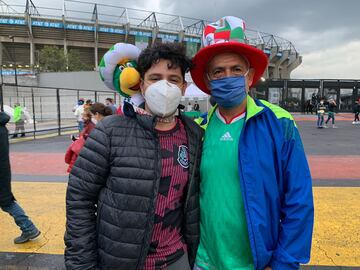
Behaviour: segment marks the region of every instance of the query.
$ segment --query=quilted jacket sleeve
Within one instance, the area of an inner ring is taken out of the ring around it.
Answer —
[[[96,207],[100,190],[104,187],[108,175],[110,148],[109,138],[101,121],[90,135],[81,151],[79,156],[75,163],[70,175],[69,180],[66,197],[66,231],[64,239],[66,247],[65,250],[65,261],[66,269],[95,269],[97,264],[96,229]]]

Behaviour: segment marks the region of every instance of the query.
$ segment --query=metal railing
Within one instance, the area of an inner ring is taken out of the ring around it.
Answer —
[[[276,104],[291,112],[307,112],[309,102],[311,102],[313,93],[319,97],[322,97],[326,100],[333,99],[337,102],[337,112],[352,112],[355,103],[360,97],[360,81],[356,80],[333,80],[325,79],[321,80],[317,79],[309,80],[293,80],[267,80],[263,82],[258,82],[255,88],[254,87],[251,91],[252,96],[269,101],[271,103]]]
[[[32,135],[35,139],[37,135],[52,133],[59,135],[66,131],[76,131],[78,126],[76,117],[73,110],[79,98],[90,99],[94,102],[100,102],[104,103],[106,98],[113,98],[118,105],[121,102],[120,97],[116,92],[112,91],[85,90],[79,89],[29,86],[24,86],[4,83],[0,85],[0,101],[1,111],[5,111],[12,116],[14,106],[17,102],[21,105],[24,111],[25,125],[25,134]],[[8,125],[9,135],[14,135],[15,127],[13,116]]]
[[[0,84],[0,100],[1,110],[4,110],[11,114],[15,103],[19,103],[25,109],[27,121],[25,134],[31,134],[34,138],[38,135],[51,132],[60,135],[69,130],[73,131],[77,131],[77,120],[74,114],[73,109],[79,98],[89,99],[99,102],[104,102],[107,97],[114,98],[117,104],[121,102],[120,97],[116,92],[110,91],[103,91],[48,87],[26,86],[5,83]],[[356,80],[268,80],[263,82],[259,82],[255,87],[251,89],[251,95],[257,98],[263,99],[278,105],[291,112],[305,112],[307,109],[306,105],[311,99],[313,93],[328,99],[332,98],[337,102],[338,112],[351,112],[355,103],[360,97],[360,81]],[[208,97],[189,97],[185,96],[182,100],[183,105],[193,104],[195,99],[199,104],[201,111],[204,112],[209,108],[209,101]],[[10,135],[14,134],[15,127],[13,118],[9,125]]]

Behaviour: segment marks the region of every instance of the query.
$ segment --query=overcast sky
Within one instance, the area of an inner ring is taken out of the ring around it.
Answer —
[[[292,78],[328,78],[351,79],[360,79],[360,0],[304,0],[300,1],[282,0],[174,0],[134,0],[130,1],[118,0],[105,0],[99,1],[87,0],[87,2],[98,2],[102,4],[110,4],[132,8],[137,8],[214,21],[226,15],[238,16],[244,20],[248,28],[277,35],[291,41],[297,50],[303,57],[303,62],[297,69],[292,72]],[[61,8],[64,0],[32,0],[37,6],[51,6]],[[25,0],[4,0],[8,3],[25,3]]]

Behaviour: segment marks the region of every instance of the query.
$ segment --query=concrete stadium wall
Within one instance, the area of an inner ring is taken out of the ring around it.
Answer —
[[[79,72],[58,72],[40,73],[38,76],[38,86],[41,87],[69,88],[74,89],[80,89],[100,91],[107,91],[109,90],[104,84],[101,80],[98,72],[94,71],[83,71]]]

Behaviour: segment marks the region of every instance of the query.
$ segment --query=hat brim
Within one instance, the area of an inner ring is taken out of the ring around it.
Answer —
[[[205,74],[207,66],[214,56],[223,53],[227,52],[231,52],[239,54],[246,58],[249,62],[251,68],[255,71],[252,83],[249,87],[252,87],[260,79],[264,72],[268,64],[268,58],[264,52],[250,45],[238,42],[225,42],[211,45],[200,49],[198,53],[194,56],[193,61],[194,66],[190,71],[193,81],[197,87],[207,94],[211,94],[205,82]]]

